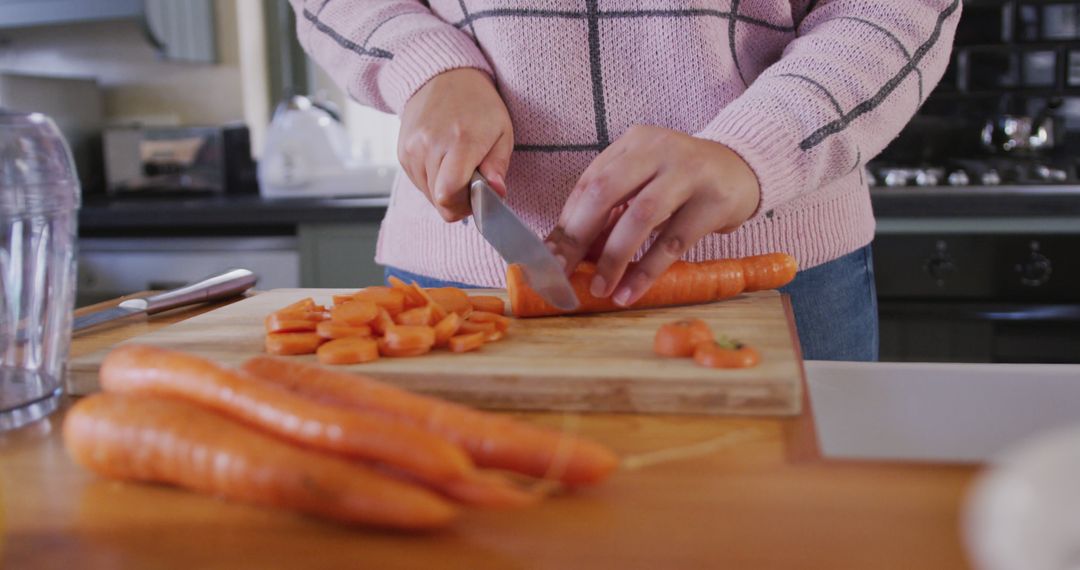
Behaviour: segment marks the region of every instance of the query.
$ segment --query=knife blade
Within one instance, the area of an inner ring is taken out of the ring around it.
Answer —
[[[233,269],[223,273],[212,275],[188,285],[144,298],[126,300],[111,308],[80,316],[74,319],[73,332],[112,320],[143,313],[149,315],[184,306],[228,298],[241,294],[254,286],[259,278],[248,269]]]
[[[474,172],[470,182],[470,201],[474,223],[482,235],[508,263],[521,265],[530,287],[550,304],[564,311],[571,311],[578,308],[579,302],[569,281],[563,271],[563,267],[535,233],[530,230],[510,209],[479,172]]]

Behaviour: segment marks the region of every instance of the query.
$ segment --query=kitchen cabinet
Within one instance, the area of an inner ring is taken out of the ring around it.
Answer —
[[[373,285],[380,285],[384,283],[383,268],[374,262],[375,251],[379,227],[379,222],[365,222],[361,223],[301,224],[297,232],[300,254],[301,287],[322,287],[355,288]]]

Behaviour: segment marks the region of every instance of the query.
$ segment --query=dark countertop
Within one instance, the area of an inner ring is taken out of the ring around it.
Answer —
[[[315,223],[378,222],[384,215],[389,200],[387,196],[343,198],[308,198],[264,199],[257,195],[160,197],[112,199],[98,197],[85,199],[79,214],[80,236],[152,233],[283,234],[294,233],[297,225]]]
[[[271,234],[278,235],[294,234],[298,224],[377,222],[384,216],[389,197],[263,199],[257,195],[226,196],[212,197],[201,196],[112,199],[97,197],[85,199],[79,215],[80,234],[84,236],[141,235]],[[896,218],[911,219],[1012,218],[1077,218],[1080,225],[1080,187],[1069,186],[1026,188],[1007,187],[927,188],[875,188],[870,192],[878,221]]]

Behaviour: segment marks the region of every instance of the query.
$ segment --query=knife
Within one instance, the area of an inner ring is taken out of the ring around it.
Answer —
[[[223,299],[241,294],[254,286],[258,278],[254,273],[246,269],[233,269],[223,273],[213,275],[192,284],[147,297],[123,301],[115,307],[102,310],[75,318],[72,331],[76,331],[109,321],[137,314],[153,315],[171,309],[194,304]]]
[[[521,265],[528,284],[548,303],[564,311],[576,310],[579,305],[577,297],[559,262],[543,243],[509,208],[479,172],[474,172],[470,182],[470,200],[474,224],[483,236],[508,263]]]

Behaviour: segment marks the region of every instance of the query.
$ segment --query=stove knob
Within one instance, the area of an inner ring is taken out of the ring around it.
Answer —
[[[938,241],[936,245],[936,250],[926,262],[924,268],[928,275],[934,279],[939,287],[944,287],[946,277],[955,272],[956,268],[952,258],[948,251],[946,242],[942,241]]]
[[[948,175],[947,181],[950,186],[966,186],[970,184],[970,179],[967,173],[962,170],[956,170]]]
[[[940,177],[936,172],[929,170],[918,170],[915,180],[917,185],[921,187],[927,187],[938,186],[940,182]]]
[[[1039,252],[1039,244],[1036,240],[1031,243],[1031,251],[1028,259],[1024,262],[1015,266],[1015,270],[1020,274],[1020,283],[1025,286],[1030,287],[1038,287],[1048,282],[1052,274],[1052,265],[1050,260],[1044,255]]]
[[[895,169],[886,171],[885,176],[885,185],[889,187],[896,187],[907,186],[909,179],[909,173],[903,170]]]
[[[988,186],[995,186],[1001,184],[1001,178],[999,173],[995,170],[992,169],[985,172],[980,176],[980,180],[981,184]]]

